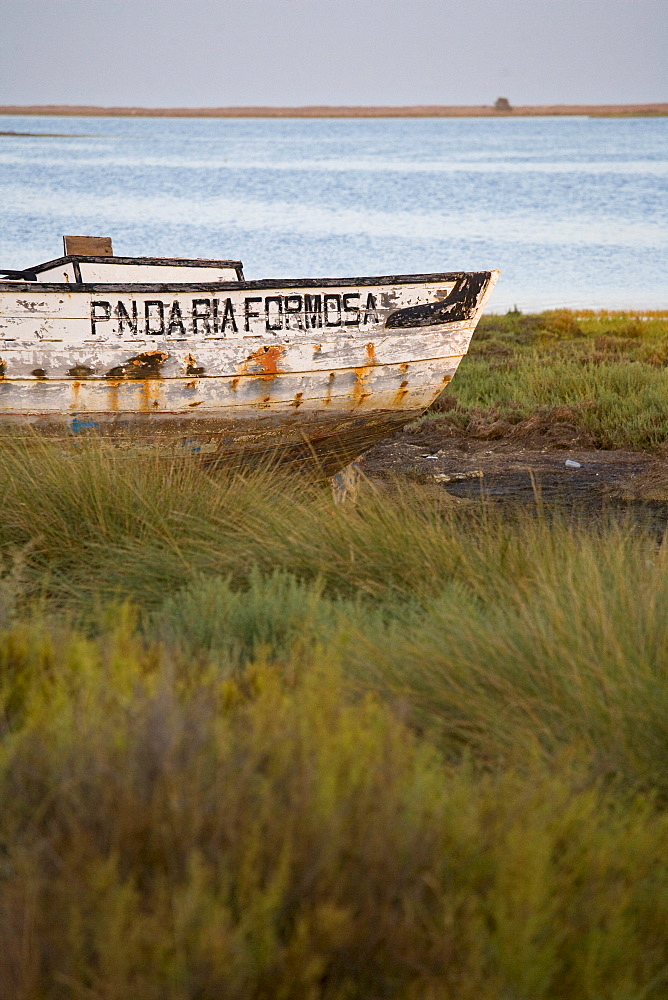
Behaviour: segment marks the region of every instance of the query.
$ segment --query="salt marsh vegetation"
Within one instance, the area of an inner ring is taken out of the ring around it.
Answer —
[[[623,517],[587,519],[475,503],[435,502],[433,488],[398,478],[387,491],[367,483],[356,505],[336,506],[323,484],[276,469],[205,471],[188,461],[83,442],[67,450],[37,441],[4,444],[0,453],[0,994],[1,1000],[258,998],[448,1000],[660,1000],[668,989],[668,543],[655,524]],[[602,401],[580,411],[587,434],[658,450],[666,437],[665,318],[643,322],[640,334],[589,331],[599,318],[557,319],[557,332],[537,334],[525,317],[486,320],[477,349],[452,385],[453,399],[425,420],[467,423],[528,418],[537,408]],[[624,341],[624,353],[603,350],[601,337]]]

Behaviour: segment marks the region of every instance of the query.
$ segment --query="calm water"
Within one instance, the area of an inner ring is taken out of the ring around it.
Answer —
[[[112,235],[117,254],[242,258],[247,277],[345,276],[497,268],[503,273],[489,306],[499,312],[516,305],[524,310],[562,306],[604,308],[668,308],[668,119],[499,119],[275,120],[34,118],[0,117],[0,130],[70,134],[65,137],[0,137],[0,263],[8,267],[25,266],[60,255],[62,233]]]

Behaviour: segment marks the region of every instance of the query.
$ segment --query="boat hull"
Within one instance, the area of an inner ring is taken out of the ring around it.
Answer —
[[[82,434],[181,443],[185,448],[220,458],[273,454],[293,460],[314,455],[328,474],[424,411],[453,377],[496,279],[496,271],[468,274],[414,275],[391,278],[183,285],[59,285],[0,282],[0,427],[14,436],[38,432],[68,440]]]

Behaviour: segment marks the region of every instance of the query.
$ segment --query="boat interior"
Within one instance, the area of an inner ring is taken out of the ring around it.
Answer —
[[[159,283],[218,282],[243,281],[243,262],[236,260],[200,259],[114,256],[111,237],[63,236],[64,256],[23,269],[7,269],[0,267],[0,279],[8,280],[74,284],[89,283]]]

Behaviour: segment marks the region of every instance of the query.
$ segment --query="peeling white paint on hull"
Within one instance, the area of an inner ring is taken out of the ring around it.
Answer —
[[[316,452],[325,470],[331,472],[426,409],[454,375],[498,275],[496,271],[368,278],[246,282],[229,278],[242,273],[239,261],[189,261],[77,256],[64,258],[0,279],[0,426],[16,437],[21,427],[61,438],[82,434],[182,441],[222,457],[276,452],[287,458]],[[193,271],[205,280],[193,282]],[[84,280],[86,269],[95,280]]]

